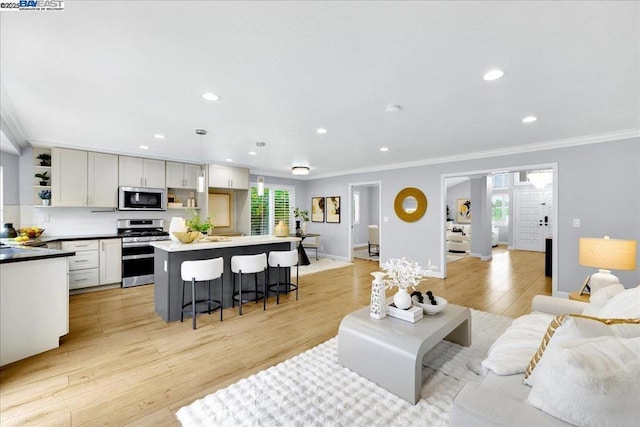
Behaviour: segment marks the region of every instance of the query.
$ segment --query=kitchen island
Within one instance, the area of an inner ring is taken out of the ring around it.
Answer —
[[[235,255],[251,255],[273,251],[292,250],[301,239],[297,237],[248,236],[230,237],[222,241],[213,242],[204,241],[187,244],[171,241],[160,241],[150,243],[154,248],[154,289],[155,311],[166,322],[180,320],[182,293],[181,265],[183,261],[200,260],[223,257],[224,261],[223,289],[224,295],[223,304],[224,308],[232,306],[232,286],[231,257]],[[204,297],[197,292],[197,298]],[[205,292],[201,286],[199,291]],[[275,283],[275,276],[271,282]]]
[[[46,249],[0,246],[0,366],[58,347],[60,337],[69,333],[69,303],[68,268],[67,257],[73,256],[76,252]]]

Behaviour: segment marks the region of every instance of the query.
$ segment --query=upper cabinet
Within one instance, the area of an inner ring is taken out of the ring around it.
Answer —
[[[165,161],[124,156],[119,156],[119,186],[135,187],[162,188],[166,188],[165,177]]]
[[[92,152],[88,152],[88,207],[117,207],[118,187],[118,156],[116,155]]]
[[[52,176],[52,188],[51,205],[61,207],[100,207],[113,208],[117,207],[118,167],[118,156],[114,155],[59,148],[53,148],[51,172]]]
[[[85,151],[57,148],[52,148],[52,189],[51,202],[52,206],[78,207],[87,206],[88,198],[88,186],[87,181],[88,173],[87,152]]]
[[[209,167],[209,187],[249,190],[249,169],[236,167],[231,167],[223,165],[211,164]]]
[[[174,162],[166,162],[166,187],[180,189],[197,189],[197,174],[200,167],[199,165]]]

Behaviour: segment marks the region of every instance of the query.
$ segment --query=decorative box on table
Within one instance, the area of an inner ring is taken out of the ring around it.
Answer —
[[[395,304],[391,303],[386,306],[386,312],[388,316],[396,318],[413,323],[415,323],[419,320],[423,318],[423,310],[421,307],[413,306],[407,309],[400,309],[395,306]]]

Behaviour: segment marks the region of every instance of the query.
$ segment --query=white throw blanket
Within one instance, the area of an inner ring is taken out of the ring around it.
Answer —
[[[465,347],[446,341],[441,342],[426,355],[423,361],[423,380],[422,397],[416,405],[412,405],[337,363],[337,338],[333,339],[275,366],[251,376],[194,402],[178,410],[177,417],[184,426],[383,426],[395,425],[428,426],[448,426],[448,413],[454,396],[468,382],[478,383],[483,379],[467,369],[466,365],[469,360],[483,358],[490,345],[511,324],[511,319],[483,312],[472,310],[472,347]],[[420,321],[430,321],[428,316]]]

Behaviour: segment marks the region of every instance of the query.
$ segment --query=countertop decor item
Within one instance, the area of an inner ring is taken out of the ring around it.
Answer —
[[[174,236],[182,243],[186,244],[191,243],[195,240],[201,236],[201,232],[197,231],[175,231],[171,233]]]
[[[415,290],[415,286],[424,279],[426,274],[438,268],[432,265],[430,259],[426,269],[422,267],[418,263],[404,257],[400,259],[390,259],[382,264],[382,267],[386,272],[387,279],[384,281],[387,288],[397,287],[398,291],[394,296],[394,303],[398,309],[408,309],[412,304],[412,299],[406,289],[410,287]]]
[[[287,224],[283,221],[281,219],[274,229],[274,235],[277,237],[285,237],[289,236],[289,228]]]
[[[212,223],[212,216],[203,219],[197,211],[190,209],[187,210],[192,214],[192,217],[184,221],[189,231],[198,231],[205,234],[213,230],[214,227]]]
[[[21,235],[25,235],[30,238],[36,238],[40,236],[41,236],[44,231],[44,229],[37,227],[27,227],[23,228],[20,228],[17,232]]]
[[[181,241],[177,236],[172,233],[177,232],[187,232],[187,227],[184,218],[180,217],[172,217],[169,227],[170,239],[174,241]]]

